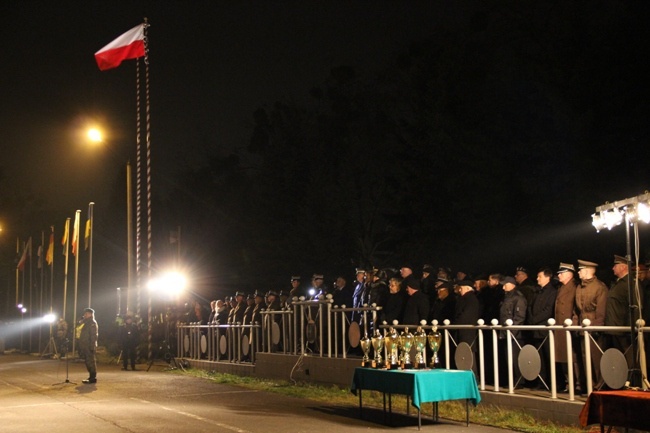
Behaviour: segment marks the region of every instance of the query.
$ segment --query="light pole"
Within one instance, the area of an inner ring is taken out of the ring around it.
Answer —
[[[612,203],[607,202],[600,206],[596,207],[595,212],[592,216],[592,225],[599,231],[605,228],[609,230],[625,221],[626,235],[626,258],[628,269],[627,277],[628,299],[628,314],[630,325],[630,336],[633,359],[632,365],[628,370],[628,380],[631,387],[639,387],[643,385],[643,374],[640,368],[640,357],[646,354],[638,350],[638,345],[636,337],[635,309],[640,319],[642,315],[638,283],[638,278],[635,274],[634,286],[632,283],[630,271],[634,262],[638,270],[638,221],[650,223],[650,193],[646,192],[638,196],[616,201]],[[635,237],[635,261],[632,260],[632,251],[630,227],[634,227]]]

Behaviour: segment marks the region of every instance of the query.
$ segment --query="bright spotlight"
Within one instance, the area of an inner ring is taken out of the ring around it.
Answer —
[[[23,314],[27,312],[27,308],[23,307],[19,310],[23,313]]]
[[[17,307],[19,310],[23,308],[23,304],[22,303],[18,303],[20,304],[17,304]]]
[[[103,135],[101,131],[99,129],[95,128],[91,128],[87,131],[87,135],[88,139],[94,142],[98,143],[103,141]]]
[[[48,313],[50,314],[46,314],[43,318],[46,323],[52,323],[56,320],[56,316],[52,313]]]
[[[155,291],[172,298],[177,296],[183,292],[188,284],[185,276],[177,272],[168,272],[156,279],[150,280],[148,287],[150,291]]]

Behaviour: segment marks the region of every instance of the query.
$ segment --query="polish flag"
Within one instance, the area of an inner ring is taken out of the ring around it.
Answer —
[[[145,56],[144,33],[144,28],[145,24],[141,24],[123,34],[95,53],[95,58],[99,68],[102,71],[118,67],[123,60],[134,59]]]

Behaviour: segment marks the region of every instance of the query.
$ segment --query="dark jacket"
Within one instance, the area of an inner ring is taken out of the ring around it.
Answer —
[[[546,286],[536,289],[533,294],[531,302],[528,306],[527,311],[527,324],[532,325],[547,325],[548,319],[554,317],[555,304],[557,293],[557,289],[549,282]],[[534,330],[532,336],[536,339],[544,339],[548,334],[548,332],[541,330]]]
[[[455,314],[452,324],[459,325],[476,325],[479,318],[479,302],[475,292],[474,291],[470,291],[461,296],[459,296],[456,301]],[[464,342],[471,344],[476,337],[478,331],[471,329],[466,330],[457,330],[458,342]],[[472,347],[476,348],[476,345]]]
[[[516,288],[508,292],[505,292],[503,300],[500,307],[500,313],[499,322],[502,326],[507,321],[505,320],[512,319],[514,325],[524,325],[526,316],[527,306],[527,301],[523,294],[516,289]],[[513,336],[517,339],[522,339],[522,331],[513,331]],[[499,338],[502,339],[506,338],[506,330],[500,331]]]
[[[79,351],[93,351],[97,348],[98,331],[98,327],[97,323],[93,317],[91,317],[83,320],[83,326],[80,333],[79,344]]]
[[[411,295],[407,299],[403,316],[403,324],[408,325],[420,325],[420,320],[427,320],[429,312],[429,299],[425,294],[418,290]]]
[[[389,294],[386,303],[380,313],[380,323],[386,322],[387,324],[392,325],[394,320],[396,320],[400,323],[402,323],[403,317],[403,313],[408,296],[401,290],[396,293]]]

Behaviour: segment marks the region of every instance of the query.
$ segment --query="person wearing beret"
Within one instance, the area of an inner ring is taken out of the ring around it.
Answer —
[[[89,374],[88,378],[81,381],[85,384],[93,384],[97,382],[97,375],[96,354],[98,335],[98,326],[94,315],[95,311],[91,308],[86,308],[83,313],[83,317],[81,321],[81,330],[79,340],[79,356],[84,359],[87,370]]]

